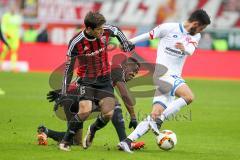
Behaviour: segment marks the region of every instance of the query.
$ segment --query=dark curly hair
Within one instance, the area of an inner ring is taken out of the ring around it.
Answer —
[[[84,23],[86,28],[90,27],[92,29],[96,28],[104,24],[105,22],[106,24],[106,20],[104,16],[98,12],[94,12],[90,11],[91,12],[88,12],[84,19]]]

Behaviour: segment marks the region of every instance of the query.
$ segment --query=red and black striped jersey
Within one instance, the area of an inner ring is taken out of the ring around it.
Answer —
[[[67,54],[68,60],[66,64],[66,66],[64,78],[63,88],[66,92],[66,86],[70,83],[75,62],[76,58],[79,61],[76,63],[77,71],[77,75],[82,78],[96,78],[102,76],[109,75],[110,73],[110,67],[108,59],[108,53],[107,46],[111,37],[116,37],[119,41],[123,47],[124,52],[128,52],[133,49],[132,44],[129,44],[127,39],[120,29],[114,26],[110,25],[105,25],[104,27],[104,31],[101,37],[102,38],[99,38],[89,37],[84,30],[80,32],[70,40],[70,41]]]

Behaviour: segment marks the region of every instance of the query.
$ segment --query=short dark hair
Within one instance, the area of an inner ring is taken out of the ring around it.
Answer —
[[[200,25],[209,25],[211,22],[210,18],[206,11],[202,9],[199,9],[197,10],[192,13],[188,19],[189,23],[190,22],[196,21],[200,23]]]
[[[122,62],[122,64],[134,63],[135,64],[140,68],[140,64],[137,59],[136,59],[132,57],[128,57],[127,59]]]
[[[104,16],[98,12],[94,12],[90,11],[91,12],[88,12],[84,19],[84,23],[86,28],[89,27],[92,29],[96,28],[104,24],[105,22],[106,24],[106,20]]]

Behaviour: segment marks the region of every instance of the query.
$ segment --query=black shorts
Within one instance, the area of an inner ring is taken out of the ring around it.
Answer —
[[[56,116],[62,120],[69,121],[78,113],[79,109],[79,102],[76,97],[66,96],[68,97],[63,98],[59,103],[55,103],[54,108],[54,109]],[[93,100],[92,107],[92,111],[90,112],[100,112],[100,108],[98,104],[98,102],[94,102]]]
[[[78,89],[78,94],[81,95],[80,100],[89,100],[98,102],[99,101],[104,98],[109,97],[114,97],[114,90],[112,85],[111,76],[109,75],[105,76],[103,76],[95,78],[80,78],[78,81],[79,86]]]
[[[54,109],[56,116],[62,120],[69,121],[78,113],[79,109],[79,97],[75,95],[76,91],[74,90],[72,90],[71,94],[67,94],[69,95],[65,97],[58,101],[55,101]],[[101,111],[100,107],[98,103],[98,101],[92,101],[92,111],[90,112],[99,112]],[[115,104],[115,108],[121,106],[117,99],[116,98]]]

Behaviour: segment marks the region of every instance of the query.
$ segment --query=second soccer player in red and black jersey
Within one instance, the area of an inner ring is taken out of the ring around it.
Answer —
[[[84,19],[85,29],[78,34],[70,41],[67,54],[67,59],[66,66],[63,84],[62,89],[62,96],[67,95],[68,86],[70,83],[72,78],[74,67],[75,65],[77,68],[77,74],[79,78],[79,84],[81,84],[78,90],[82,96],[79,102],[79,111],[70,121],[68,125],[68,129],[64,137],[62,142],[58,145],[61,150],[69,151],[70,147],[69,143],[83,121],[87,119],[91,112],[92,108],[92,100],[99,101],[100,111],[101,109],[101,115],[98,120],[95,127],[99,129],[104,127],[111,118],[115,104],[113,89],[110,73],[110,67],[108,59],[108,54],[107,47],[110,37],[117,37],[122,46],[124,52],[128,52],[134,49],[134,46],[128,42],[125,36],[117,27],[110,25],[105,25],[106,21],[103,15],[97,12],[89,12]],[[90,134],[95,134],[96,130],[92,130]],[[76,60],[78,63],[75,64]]]

